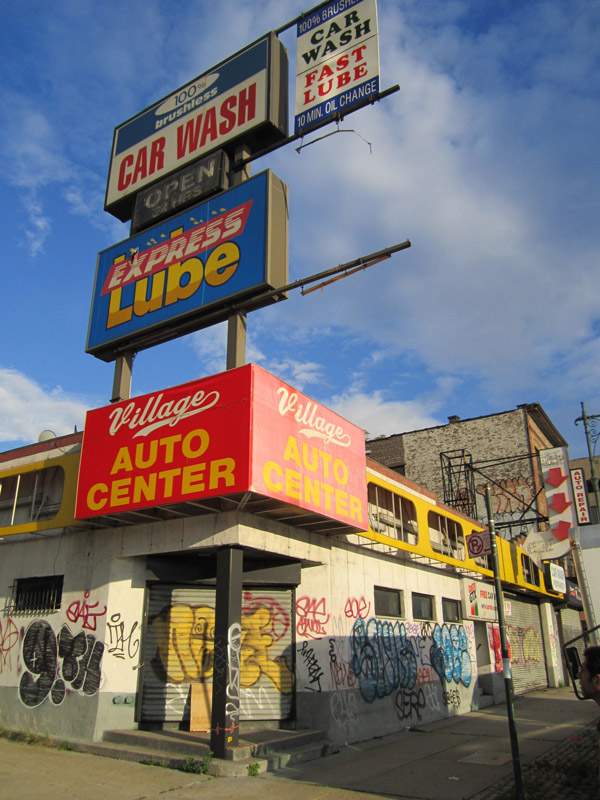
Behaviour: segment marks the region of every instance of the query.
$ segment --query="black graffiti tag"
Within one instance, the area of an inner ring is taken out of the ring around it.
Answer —
[[[53,629],[46,621],[38,620],[30,625],[23,640],[22,653],[23,662],[26,669],[19,682],[19,695],[22,702],[29,707],[36,707],[45,701],[49,695],[53,704],[58,705],[63,702],[66,694],[67,684],[74,690],[89,696],[95,694],[99,690],[101,673],[100,666],[105,646],[92,635],[82,632],[73,637],[67,625],[63,625],[57,637]]]

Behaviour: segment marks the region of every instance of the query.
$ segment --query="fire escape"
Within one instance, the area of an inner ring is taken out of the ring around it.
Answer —
[[[474,462],[470,453],[464,449],[448,451],[440,453],[444,503],[462,513],[487,525],[487,516],[483,502],[478,507],[475,474],[481,476],[482,482],[498,488],[501,493],[514,501],[513,508],[519,509],[510,520],[495,520],[495,526],[499,535],[506,539],[511,540],[520,538],[530,525],[547,522],[548,518],[539,513],[537,499],[544,489],[541,481],[537,491],[531,490],[532,500],[527,503],[522,496],[509,489],[505,469],[506,465],[527,462],[529,474],[533,477],[536,473],[535,465],[530,454],[508,457],[486,461]]]

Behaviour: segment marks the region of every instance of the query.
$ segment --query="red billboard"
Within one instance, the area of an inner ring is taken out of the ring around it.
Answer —
[[[194,501],[206,497],[236,494],[249,491],[293,505],[363,530],[368,529],[364,432],[258,366],[251,365],[88,412],[83,440],[75,517],[84,518]]]

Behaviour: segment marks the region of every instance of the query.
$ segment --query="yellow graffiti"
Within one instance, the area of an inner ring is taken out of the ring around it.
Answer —
[[[193,608],[187,605],[177,604],[164,610],[151,623],[156,632],[158,656],[169,680],[174,683],[204,681],[212,677],[214,660],[214,645],[215,611],[212,607],[202,606]]]
[[[163,610],[151,623],[156,635],[158,657],[169,681],[173,683],[211,681],[214,670],[214,651],[215,609],[208,606],[193,607],[183,604],[176,604]],[[242,614],[242,627],[240,661],[240,686],[246,688],[254,686],[264,675],[281,694],[290,694],[293,686],[293,676],[283,655],[270,658],[269,651],[273,644],[273,636],[267,632],[273,625],[271,610],[263,605],[252,612]]]
[[[280,693],[288,694],[292,691],[293,679],[284,657],[280,656],[270,660],[268,651],[273,642],[273,637],[264,630],[271,627],[271,611],[265,607],[260,607],[254,613],[242,614],[241,676],[239,684],[243,687],[249,687],[255,685],[263,674],[269,679]]]

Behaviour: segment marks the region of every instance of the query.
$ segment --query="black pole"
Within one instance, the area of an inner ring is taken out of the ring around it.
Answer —
[[[211,725],[211,749],[215,757],[225,759],[229,748],[237,746],[239,738],[239,711],[241,624],[243,550],[233,547],[225,547],[217,551],[217,576],[215,620],[213,685]]]
[[[486,487],[486,504],[491,546],[497,611],[499,627],[505,690],[515,784],[516,800],[525,800],[523,789],[520,759],[514,713],[513,696],[513,685],[507,638],[502,585],[500,573],[494,521],[491,508],[491,492],[489,483]]]

